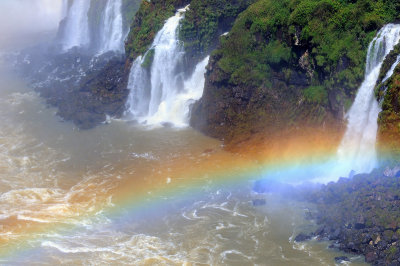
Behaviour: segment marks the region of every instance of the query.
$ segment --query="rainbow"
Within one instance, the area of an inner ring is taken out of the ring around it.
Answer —
[[[248,186],[258,180],[271,180],[294,184],[319,178],[336,167],[335,152],[334,147],[336,142],[324,141],[320,139],[314,143],[303,139],[286,143],[285,148],[279,145],[279,153],[274,149],[261,148],[262,152],[230,153],[221,150],[211,153],[204,153],[197,162],[186,158],[178,158],[172,162],[162,164],[158,169],[173,169],[167,174],[154,174],[143,181],[134,178],[122,179],[116,187],[102,196],[103,203],[112,196],[113,206],[106,208],[105,214],[112,222],[112,226],[117,228],[126,222],[134,219],[156,217],[164,213],[168,209],[172,202],[188,202],[204,196],[204,187],[213,190],[217,190],[222,187]],[[30,224],[17,233],[15,238],[0,243],[0,262],[14,262],[24,257],[40,252],[40,243],[46,240],[46,234],[50,232],[65,235],[73,234],[79,227],[63,222],[62,216],[58,222],[41,224]],[[83,220],[89,218],[105,208],[101,205],[85,214],[78,215],[77,220]],[[88,195],[82,197],[78,200],[88,200],[93,195],[88,190]],[[93,187],[93,193],[99,193],[100,188]],[[333,145],[321,145],[321,143],[330,143]],[[32,247],[31,243],[36,243]]]

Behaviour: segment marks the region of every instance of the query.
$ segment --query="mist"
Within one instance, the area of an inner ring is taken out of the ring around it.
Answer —
[[[12,48],[16,46],[22,46],[29,43],[31,41],[41,39],[38,35],[55,31],[61,18],[61,12],[62,0],[0,0],[0,48],[3,49]]]

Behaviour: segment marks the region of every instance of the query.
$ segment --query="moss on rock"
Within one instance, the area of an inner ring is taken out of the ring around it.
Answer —
[[[382,107],[382,111],[379,115],[378,124],[379,128],[378,133],[378,145],[384,158],[391,161],[396,161],[400,160],[400,64],[395,68],[393,76],[385,83],[386,92],[383,97]]]
[[[154,39],[156,34],[162,27],[168,18],[174,15],[176,9],[184,6],[188,4],[191,0],[154,0],[150,1],[142,1],[140,7],[135,16],[131,25],[129,34],[125,46],[126,53],[130,61],[132,61],[138,56],[144,54],[148,50]]]
[[[238,16],[230,33],[221,38],[221,44],[212,55],[208,69],[205,91],[203,97],[194,107],[191,124],[207,134],[221,138],[234,138],[239,135],[258,131],[275,131],[307,124],[320,125],[329,121],[341,123],[345,108],[354,96],[363,78],[368,45],[380,27],[396,18],[399,7],[397,2],[382,0],[377,1],[367,0],[344,1],[324,0],[284,0],[280,1],[258,0]]]
[[[237,16],[248,7],[252,3],[256,0],[211,0],[207,1],[201,0],[192,0],[190,3],[190,7],[181,23],[180,38],[185,43],[185,50],[191,60],[198,61],[198,58],[203,57],[211,52],[218,44],[220,35],[221,35],[230,30]]]

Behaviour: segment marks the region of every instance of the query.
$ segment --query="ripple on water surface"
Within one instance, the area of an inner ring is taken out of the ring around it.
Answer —
[[[207,169],[224,169],[227,165],[231,167],[241,160],[238,156],[222,151],[219,142],[205,137],[189,129],[179,130],[171,128],[145,129],[117,119],[89,131],[79,131],[70,123],[61,121],[55,115],[55,110],[46,106],[42,100],[22,83],[9,74],[0,73],[0,262],[27,264],[89,264],[180,265],[184,264],[205,265],[250,265],[332,265],[334,257],[342,254],[326,249],[327,243],[310,242],[300,246],[291,240],[296,232],[313,225],[303,219],[302,204],[285,200],[276,196],[264,195],[267,205],[255,208],[252,204],[253,197],[261,197],[251,192],[251,182],[244,182],[239,186],[215,186],[213,178]],[[175,188],[176,193],[158,194],[168,188]],[[179,192],[194,189],[194,194],[188,193],[183,196]],[[362,264],[354,261],[353,265]]]

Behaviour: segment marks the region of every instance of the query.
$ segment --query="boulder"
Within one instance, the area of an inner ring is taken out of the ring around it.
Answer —
[[[311,239],[312,237],[312,235],[303,233],[301,233],[295,237],[295,241],[298,242],[303,242]]]

